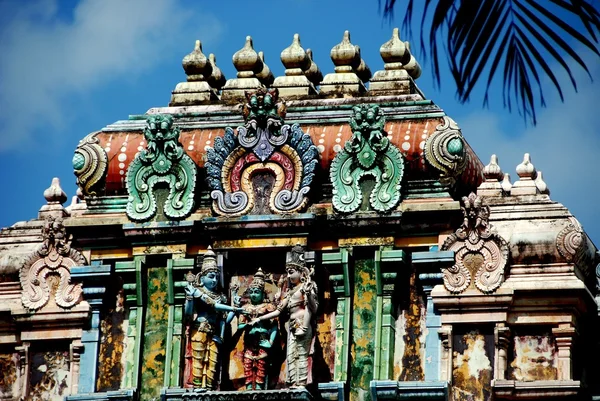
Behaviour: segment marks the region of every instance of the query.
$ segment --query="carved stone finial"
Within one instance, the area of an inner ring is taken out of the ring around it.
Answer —
[[[131,220],[140,222],[149,220],[156,216],[157,210],[157,198],[155,192],[155,186],[159,183],[166,183],[168,188],[168,195],[164,203],[163,212],[167,218],[176,220],[185,218],[193,211],[197,169],[195,162],[186,154],[179,140],[180,131],[178,127],[174,126],[172,116],[159,114],[148,117],[144,137],[147,142],[147,148],[141,151],[128,167],[126,178],[126,185],[129,196],[126,209],[126,214]]]
[[[323,75],[317,65],[314,61],[313,57],[313,53],[311,49],[307,49],[306,52],[309,58],[310,62],[310,66],[305,72],[306,76],[309,80],[315,87],[319,85],[323,79]]]
[[[485,179],[477,189],[477,196],[500,196],[504,193],[500,181],[503,177],[503,172],[498,164],[498,160],[497,155],[493,154],[490,159],[490,163],[484,167],[483,174]]]
[[[449,186],[453,186],[460,175],[465,169],[467,165],[467,158],[465,152],[464,140],[460,129],[456,122],[447,116],[443,116],[443,123],[437,125],[434,133],[426,139],[424,151],[425,160],[432,166],[440,171],[440,182],[445,185]]]
[[[367,175],[373,178],[376,183],[369,196],[370,205],[372,209],[381,213],[391,212],[398,204],[400,200],[400,186],[404,169],[404,159],[399,150],[390,142],[384,129],[385,123],[385,118],[378,105],[358,105],[353,107],[353,113],[349,123],[353,133],[352,138],[345,143],[344,147],[336,156],[332,162],[330,170],[330,179],[333,186],[333,192],[332,203],[334,210],[340,213],[354,213],[361,207],[364,194],[360,185],[361,178]]]
[[[399,28],[394,28],[391,39],[382,45],[380,49],[380,54],[384,62],[384,70],[377,71],[370,83],[369,91],[382,94],[386,93],[393,94],[407,94],[416,93],[415,86],[411,78],[416,78],[411,75],[416,72],[418,64],[412,55],[409,49],[408,42],[400,41]]]
[[[60,181],[58,177],[53,177],[50,187],[45,190],[43,194],[48,204],[63,204],[67,201],[67,196],[60,186]]]
[[[212,66],[202,51],[202,44],[200,40],[196,40],[194,50],[183,58],[182,63],[183,68],[187,76],[187,80],[190,82],[199,81],[206,81],[212,71]]]
[[[542,171],[537,171],[537,175],[535,180],[534,181],[537,188],[541,194],[545,194],[548,195],[550,194],[550,190],[549,190],[547,185],[543,179],[542,175]]]
[[[523,162],[516,167],[516,171],[519,177],[519,180],[515,182],[511,190],[511,195],[535,195],[540,193],[534,181],[537,175],[537,172],[534,166],[531,162],[530,154],[525,152]]]
[[[484,199],[472,193],[467,197],[463,197],[462,201],[463,223],[455,232],[448,237],[442,246],[442,250],[450,250],[455,252],[455,263],[452,267],[443,269],[443,278],[446,289],[453,293],[460,293],[466,290],[474,279],[475,287],[485,293],[492,293],[503,283],[508,257],[508,246],[505,240],[493,231],[489,222],[490,208],[485,204]]]
[[[279,214],[296,212],[305,207],[308,201],[307,195],[310,189],[318,159],[318,151],[309,135],[304,133],[297,124],[291,126],[284,124],[285,110],[285,103],[279,100],[279,93],[277,87],[269,90],[262,88],[252,92],[246,92],[243,110],[245,125],[238,127],[236,136],[232,128],[226,128],[224,137],[216,137],[214,148],[208,148],[206,165],[207,180],[213,201],[213,209],[216,214],[224,216],[237,216],[247,214]],[[275,179],[269,192],[253,188],[258,183],[254,177],[258,173],[267,174]]]
[[[212,68],[212,72],[208,80],[209,85],[213,88],[218,91],[225,85],[226,79],[220,68],[216,65],[216,56],[212,53],[210,53],[209,58],[209,62]]]
[[[75,266],[81,266],[87,263],[85,257],[76,250],[71,248],[62,219],[49,216],[44,223],[42,230],[42,244],[38,250],[34,252],[20,270],[20,279],[22,290],[22,302],[24,307],[35,311],[45,306],[52,295],[57,306],[64,309],[69,309],[81,301],[82,288],[80,284],[70,284],[70,269]],[[58,276],[58,286],[49,285],[49,275]]]
[[[301,47],[299,34],[295,34],[291,45],[282,51],[281,56],[281,60],[286,69],[285,76],[277,77],[272,86],[278,88],[282,97],[297,97],[317,94],[316,90],[305,73],[312,65],[309,56],[306,51]]]
[[[404,65],[404,68],[413,79],[416,79],[420,77],[422,70],[420,65],[410,50],[410,43],[407,41],[403,42],[405,43],[406,47],[410,54],[410,58],[409,62]]]
[[[243,99],[247,90],[255,90],[264,87],[260,80],[257,78],[257,74],[261,73],[264,67],[263,63],[258,53],[254,50],[252,36],[247,36],[243,48],[236,52],[233,56],[232,60],[237,72],[237,78],[227,80],[222,90],[221,98],[225,101],[238,101]]]
[[[183,68],[187,76],[187,81],[178,83],[172,94],[171,100],[169,106],[176,106],[204,104],[218,99],[215,89],[209,84],[210,77],[213,71],[213,66],[202,51],[202,44],[200,40],[196,40],[194,50],[183,58],[182,63]]]
[[[356,73],[355,69],[361,66],[360,47],[353,45],[350,41],[350,35],[349,31],[345,31],[342,41],[332,48],[330,55],[335,67],[335,73],[327,74],[321,84],[321,89],[320,93],[333,96],[338,95],[353,95],[363,93],[367,90],[362,81]]]
[[[354,70],[357,75],[361,80],[363,83],[367,83],[372,76],[371,70],[370,69],[363,58],[361,56],[359,65],[354,69]],[[360,47],[356,46],[357,51],[360,57]]]
[[[263,66],[262,70],[256,74],[256,76],[262,84],[268,87],[274,82],[274,77],[270,69],[266,63],[265,62],[264,52],[260,51],[258,54]]]
[[[511,194],[512,184],[510,180],[510,174],[508,173],[504,173],[504,177],[501,183],[501,184],[503,191],[507,194]]]

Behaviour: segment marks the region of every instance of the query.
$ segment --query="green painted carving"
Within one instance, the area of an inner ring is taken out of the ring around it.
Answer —
[[[369,202],[372,209],[382,213],[389,212],[397,206],[400,200],[400,186],[404,169],[404,160],[399,150],[391,144],[384,129],[385,119],[381,111],[377,105],[358,105],[353,108],[353,114],[349,123],[353,132],[353,136],[336,156],[331,165],[330,172],[330,179],[333,185],[333,209],[341,213],[352,213],[357,211],[362,204],[363,194],[360,187],[360,180],[369,175],[375,179],[375,185],[369,196]]]
[[[180,131],[178,127],[173,127],[173,118],[169,115],[152,115],[147,120],[147,126],[144,131],[144,136],[147,142],[147,149],[141,151],[128,168],[126,181],[129,197],[126,210],[128,217],[134,221],[146,221],[154,217],[157,211],[157,202],[153,191],[157,183],[167,183],[169,191],[164,207],[164,214],[171,219],[182,219],[191,214],[194,204],[194,192],[196,181],[197,168],[194,162],[185,152],[179,141]]]

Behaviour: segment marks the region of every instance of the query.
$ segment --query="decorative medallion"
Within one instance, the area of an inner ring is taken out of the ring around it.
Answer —
[[[399,150],[391,144],[384,130],[385,118],[377,105],[358,105],[353,107],[353,113],[349,123],[353,133],[351,139],[345,143],[344,148],[339,152],[331,163],[330,174],[330,179],[333,185],[333,209],[340,213],[354,213],[361,207],[363,196],[360,184],[361,179],[370,176],[375,179],[375,184],[369,195],[369,202],[372,209],[381,213],[389,212],[397,206],[400,200],[400,184],[403,176],[404,166],[404,160]]]
[[[290,125],[284,124],[285,106],[283,102],[278,102],[278,89],[260,89],[255,92],[246,92],[247,103],[243,107],[245,125],[237,128],[237,136],[231,128],[226,128],[224,137],[215,138],[214,148],[208,148],[206,167],[208,183],[213,201],[213,209],[216,214],[224,216],[237,216],[250,213],[257,214],[277,214],[297,212],[306,206],[308,201],[307,197],[318,161],[318,152],[309,135],[304,133],[297,124]],[[264,200],[265,208],[259,207]]]
[[[453,293],[460,293],[467,289],[472,280],[472,275],[475,275],[475,286],[484,293],[493,293],[503,282],[508,259],[508,245],[502,237],[493,231],[489,223],[490,208],[484,203],[483,199],[472,193],[467,197],[462,197],[463,204],[461,208],[464,218],[462,225],[446,239],[441,249],[455,251],[455,264],[451,267],[443,270],[443,278],[446,289]]]
[[[43,242],[40,248],[32,254],[20,271],[20,279],[22,290],[22,302],[25,308],[32,310],[38,310],[47,304],[52,294],[57,305],[62,308],[67,309],[77,304],[81,299],[82,289],[81,284],[70,284],[71,277],[70,270],[73,266],[81,266],[87,264],[85,257],[78,251],[70,247],[70,243],[67,238],[65,229],[61,218],[50,217],[45,221],[42,233]]]
[[[424,155],[427,162],[441,172],[440,181],[445,185],[452,186],[456,183],[456,178],[464,171],[467,165],[464,142],[460,129],[454,120],[447,116],[443,116],[444,122],[436,127],[436,131],[426,140],[424,151]]]
[[[164,204],[164,214],[170,219],[183,219],[191,214],[194,204],[194,191],[196,183],[197,168],[195,163],[185,152],[179,141],[180,129],[173,126],[173,118],[169,115],[153,115],[147,118],[147,126],[144,131],[144,136],[147,142],[147,148],[139,153],[130,165],[127,172],[126,183],[129,196],[126,211],[129,218],[134,221],[146,221],[154,217],[157,211],[157,202],[155,194],[155,186],[159,183],[166,183],[169,191]]]
[[[556,246],[560,254],[565,258],[567,262],[575,262],[579,254],[581,254],[585,245],[585,235],[579,222],[574,218],[569,218],[569,224],[560,231],[556,239]]]
[[[91,196],[98,196],[104,189],[106,176],[108,168],[108,159],[105,151],[99,144],[99,140],[96,135],[100,132],[96,132],[88,135],[80,141],[75,151],[72,161],[74,172],[77,178],[77,184],[81,189],[84,197]]]

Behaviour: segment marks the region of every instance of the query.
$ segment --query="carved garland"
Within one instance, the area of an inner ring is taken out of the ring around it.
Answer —
[[[508,258],[508,246],[506,242],[501,236],[494,232],[489,224],[489,217],[490,211],[489,207],[483,203],[483,199],[472,193],[467,197],[463,197],[463,204],[461,208],[464,218],[462,225],[456,232],[448,237],[442,246],[442,250],[450,250],[455,252],[455,263],[452,267],[442,270],[445,288],[452,293],[461,293],[469,287],[474,272],[475,278],[475,286],[484,293],[491,293],[499,287],[504,279]]]
[[[164,207],[164,214],[171,219],[183,219],[191,214],[194,204],[194,193],[196,182],[197,167],[193,160],[187,155],[179,141],[180,131],[178,127],[173,127],[173,118],[169,115],[152,115],[147,120],[147,126],[144,131],[144,136],[147,142],[147,148],[141,151],[128,168],[126,182],[129,197],[126,209],[127,216],[134,221],[147,221],[156,215],[157,205],[154,188],[159,182],[167,183],[169,191]]]
[[[245,125],[238,127],[236,136],[232,128],[226,128],[224,136],[215,138],[215,147],[207,149],[207,161],[205,165],[215,213],[224,216],[237,216],[246,214],[254,208],[255,198],[252,178],[255,173],[267,171],[276,176],[269,200],[269,210],[276,214],[298,212],[309,202],[307,197],[318,161],[318,152],[309,135],[304,133],[297,124],[284,125],[285,105],[278,102],[278,89],[262,90],[246,94],[247,102],[244,107]]]
[[[368,176],[375,178],[375,185],[370,194],[369,200],[371,208],[383,214],[394,209],[400,201],[400,185],[404,170],[404,159],[399,150],[391,144],[384,129],[385,118],[377,105],[358,105],[353,108],[353,114],[349,123],[353,133],[352,138],[345,143],[344,147],[336,156],[332,162],[330,170],[330,177],[333,187],[333,193],[332,202],[334,210],[341,213],[352,213],[357,211],[362,203],[363,195],[360,185],[360,180]]]
[[[84,196],[96,196],[105,189],[105,181],[108,168],[108,159],[105,151],[99,144],[99,140],[96,135],[100,132],[96,132],[88,135],[80,141],[75,151],[72,162],[75,176],[77,177],[77,184],[81,189]]]
[[[71,248],[66,236],[66,232],[61,219],[50,217],[45,223],[42,231],[43,243],[40,248],[32,254],[20,271],[20,279],[22,290],[22,302],[25,307],[31,310],[38,310],[47,304],[53,290],[47,282],[51,275],[58,276],[59,280],[54,296],[57,305],[65,309],[73,307],[81,300],[82,289],[81,284],[70,284],[71,277],[70,270],[73,266],[87,265],[85,257],[78,251]]]
[[[464,141],[459,127],[449,116],[443,116],[444,122],[436,127],[436,131],[427,139],[424,150],[424,155],[427,162],[441,172],[440,177],[440,181],[445,185],[452,186],[456,183],[456,178],[465,170],[468,161],[464,149]]]

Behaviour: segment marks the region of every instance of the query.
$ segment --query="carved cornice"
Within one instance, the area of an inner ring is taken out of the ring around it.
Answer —
[[[20,279],[22,290],[22,305],[30,310],[39,310],[47,304],[53,291],[56,304],[61,308],[69,309],[81,301],[82,288],[80,284],[70,284],[71,276],[70,269],[75,266],[87,264],[85,257],[78,251],[70,247],[70,243],[67,238],[65,229],[61,218],[48,217],[42,229],[43,244],[32,254],[20,271]],[[58,285],[51,287],[48,281],[50,276],[58,277]]]
[[[479,196],[472,193],[467,197],[463,197],[461,209],[464,217],[462,225],[446,239],[441,249],[455,251],[455,264],[451,267],[442,269],[444,285],[448,291],[457,294],[466,290],[470,285],[474,275],[474,284],[482,293],[493,293],[503,282],[508,259],[508,245],[502,237],[493,231],[489,221],[490,209]]]
[[[127,216],[134,221],[146,221],[154,217],[157,211],[157,202],[154,192],[154,187],[159,183],[167,183],[169,192],[164,205],[164,214],[171,219],[182,219],[188,216],[193,211],[197,169],[196,164],[185,152],[179,141],[180,129],[173,126],[173,118],[169,115],[153,115],[147,118],[147,125],[144,131],[144,137],[147,142],[147,148],[139,153],[128,168],[126,181],[129,197],[126,210]]]
[[[404,171],[404,158],[398,149],[391,144],[384,129],[385,118],[378,105],[358,105],[353,107],[353,113],[349,123],[353,133],[351,139],[346,142],[343,149],[339,152],[331,163],[330,178],[333,188],[332,204],[335,211],[347,214],[357,212],[362,203],[363,194],[359,183],[363,177],[370,176],[375,180],[375,184],[369,195],[369,203],[372,209],[380,213],[387,213],[396,208],[401,199],[400,186]]]

